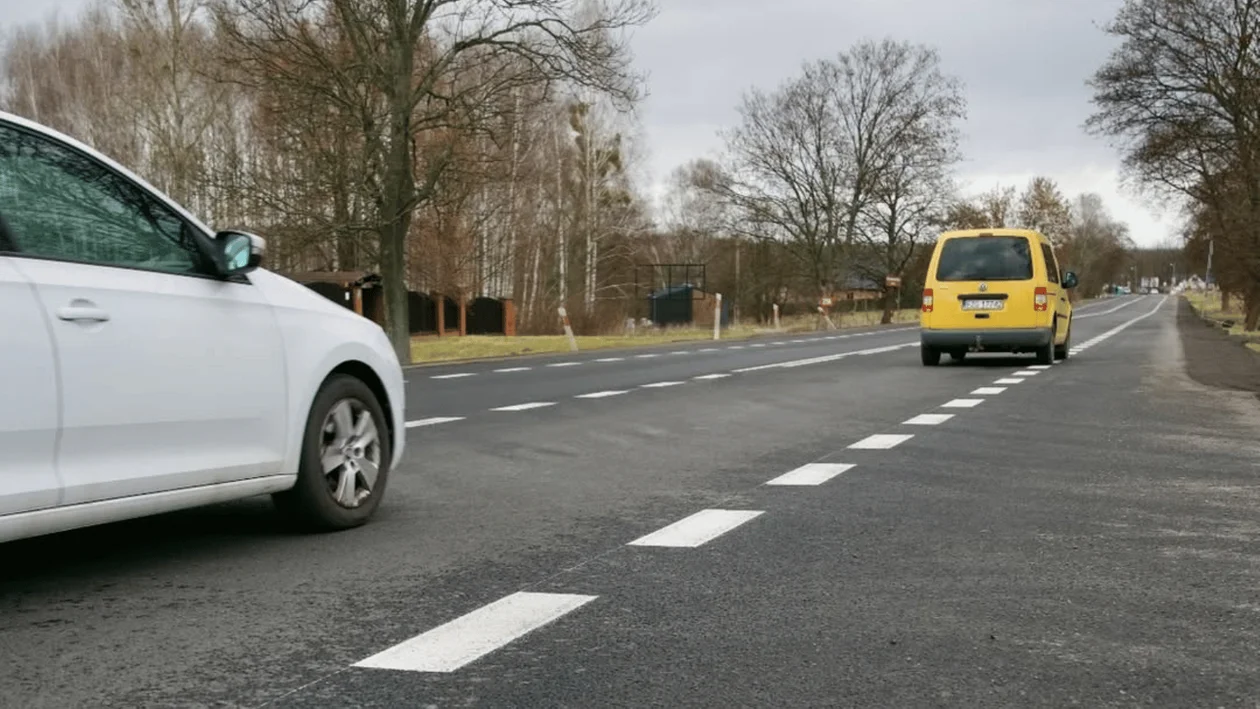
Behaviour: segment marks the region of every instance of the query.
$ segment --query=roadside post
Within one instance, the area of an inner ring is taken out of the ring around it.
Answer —
[[[562,306],[557,309],[562,320],[564,331],[568,339],[570,347],[570,350],[575,352],[579,349],[565,308]]]
[[[772,305],[773,311],[773,326],[776,330],[780,328],[780,309],[778,303]]]
[[[715,297],[714,328],[713,333],[713,340],[720,340],[721,310],[722,294],[716,292]]]

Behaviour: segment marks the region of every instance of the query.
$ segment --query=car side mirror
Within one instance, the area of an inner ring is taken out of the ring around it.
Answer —
[[[1061,285],[1066,289],[1070,289],[1075,288],[1078,284],[1078,279],[1076,273],[1068,270],[1065,274]]]
[[[263,238],[250,233],[238,231],[223,231],[216,235],[216,241],[221,250],[223,276],[241,275],[257,269],[262,263],[265,252],[266,243]]]

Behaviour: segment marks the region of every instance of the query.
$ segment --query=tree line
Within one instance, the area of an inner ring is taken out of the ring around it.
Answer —
[[[1118,253],[1130,248],[1123,227],[1110,218],[1097,195],[1066,200],[1048,180],[1035,181],[1031,196],[996,208],[993,195],[962,199],[955,178],[965,106],[961,81],[945,72],[932,47],[891,40],[859,42],[829,58],[808,63],[777,88],[750,88],[739,103],[739,121],[722,134],[725,149],[720,159],[688,161],[672,174],[659,205],[633,177],[643,161],[637,118],[648,85],[629,52],[628,33],[657,14],[648,0],[100,0],[68,21],[16,29],[6,38],[0,58],[0,107],[73,135],[136,171],[217,228],[243,227],[268,237],[270,265],[279,272],[368,271],[381,274],[387,331],[402,357],[409,357],[408,291],[433,292],[458,301],[483,296],[515,299],[522,332],[552,332],[563,304],[580,332],[613,328],[641,312],[642,289],[666,285],[652,263],[704,263],[708,290],[722,292],[744,318],[769,318],[772,303],[809,312],[828,293],[857,289],[879,292],[887,315],[900,304],[915,307],[927,247],[941,229],[971,225],[1038,226],[1058,240],[1087,290],[1116,278]],[[903,277],[900,289],[885,288],[888,275]]]
[[[1154,196],[1181,205],[1188,220],[1184,234],[1186,258],[1197,272],[1204,273],[1211,250],[1211,274],[1220,287],[1228,308],[1230,295],[1242,297],[1246,329],[1255,330],[1260,322],[1260,44],[1260,0],[1128,0],[1106,30],[1121,42],[1092,79],[1096,109],[1088,125],[1093,132],[1112,138],[1123,153],[1129,174]]]

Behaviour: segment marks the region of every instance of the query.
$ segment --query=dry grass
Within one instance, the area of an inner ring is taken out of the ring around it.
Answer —
[[[539,354],[569,352],[568,339],[562,335],[508,337],[500,336],[452,336],[440,338],[431,336],[413,338],[411,348],[412,362],[418,364]],[[576,338],[580,351],[628,348],[708,340],[712,338],[712,330],[705,328],[672,328],[665,330],[651,330],[625,334],[580,336]],[[818,316],[799,316],[781,320],[781,330],[759,326],[743,325],[726,329],[721,334],[721,340],[739,340],[775,332],[790,333],[820,331]],[[880,312],[846,314],[838,318],[833,314],[832,319],[839,328],[865,327],[879,324]],[[917,322],[918,310],[905,310],[894,313],[894,323]]]
[[[1233,299],[1229,311],[1223,310],[1219,292],[1207,292],[1203,293],[1187,292],[1185,297],[1203,317],[1217,324],[1230,335],[1248,341],[1247,346],[1251,349],[1260,352],[1260,348],[1255,345],[1260,342],[1260,332],[1246,332],[1243,327],[1244,314],[1240,306],[1240,299]],[[1226,321],[1231,322],[1227,327]]]

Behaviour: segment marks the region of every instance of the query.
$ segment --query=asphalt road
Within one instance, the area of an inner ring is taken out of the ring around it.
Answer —
[[[1150,296],[1108,301],[1080,310],[1068,362],[1032,371],[1028,358],[978,357],[932,369],[919,366],[915,331],[892,328],[837,339],[787,338],[657,349],[650,358],[607,353],[409,369],[410,450],[374,523],[347,533],[306,537],[283,530],[264,498],[5,545],[0,551],[0,701],[4,707],[853,706],[1259,706],[1260,599],[1256,555],[1260,405],[1251,395],[1206,388],[1185,377],[1172,299]]]

